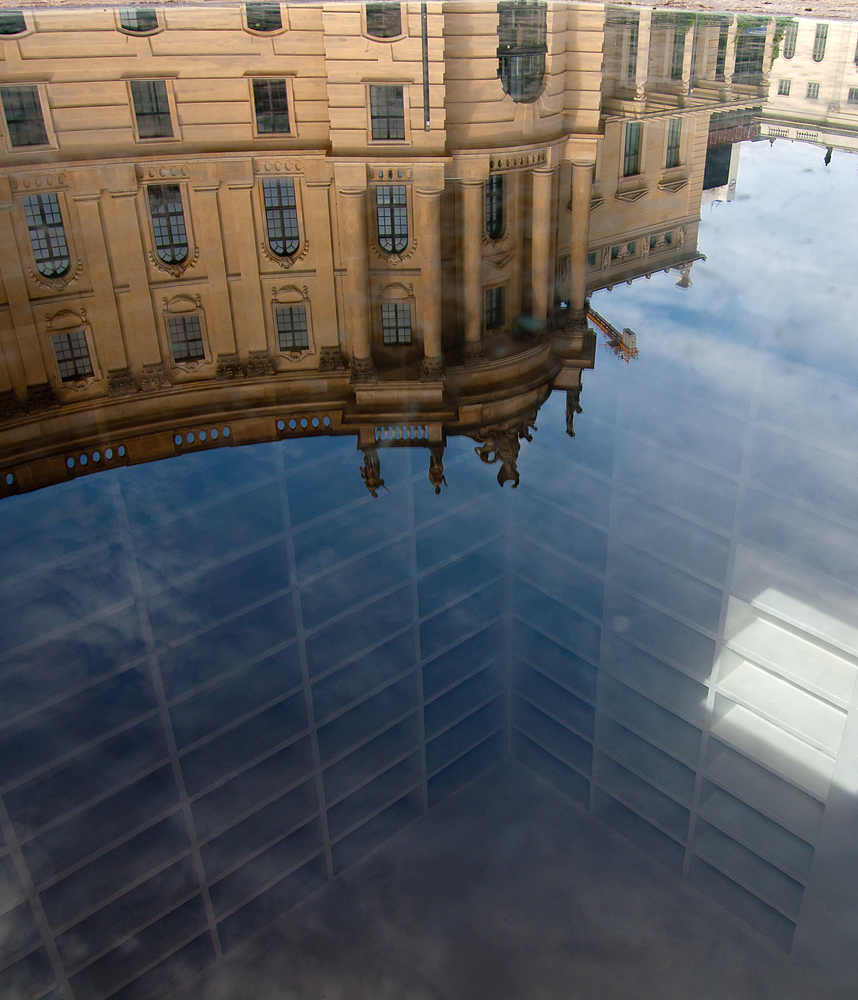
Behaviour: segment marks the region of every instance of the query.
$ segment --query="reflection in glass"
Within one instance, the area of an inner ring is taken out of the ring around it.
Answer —
[[[153,184],[147,186],[148,200],[157,254],[160,260],[167,264],[179,264],[187,258],[189,248],[188,243],[181,189],[177,184]]]
[[[32,250],[39,273],[50,278],[62,276],[68,272],[70,265],[70,260],[64,226],[57,195],[52,193],[29,195],[24,196],[24,209]]]

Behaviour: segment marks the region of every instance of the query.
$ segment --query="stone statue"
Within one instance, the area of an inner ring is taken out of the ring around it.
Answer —
[[[498,426],[482,428],[473,438],[482,444],[473,450],[485,464],[494,464],[500,461],[501,467],[497,475],[498,483],[502,488],[507,480],[512,482],[512,488],[517,488],[521,479],[517,467],[517,460],[520,449],[519,439],[532,441],[531,429],[536,432],[535,420],[537,410],[535,410],[516,425],[509,427]]]
[[[377,449],[373,447],[364,449],[364,461],[360,471],[361,477],[373,498],[378,498],[378,489],[383,488],[389,492],[385,486],[384,481],[380,476],[380,462]]]
[[[441,486],[447,486],[443,468],[443,454],[444,450],[443,446],[430,447],[430,462],[428,476],[430,482],[434,488],[436,496],[441,493]]]
[[[566,403],[566,432],[570,437],[575,438],[575,433],[573,424],[575,414],[579,414],[583,412],[580,403],[580,388],[576,388],[567,390]]]

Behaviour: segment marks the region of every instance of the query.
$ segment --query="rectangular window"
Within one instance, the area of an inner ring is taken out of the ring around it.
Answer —
[[[373,140],[405,140],[404,99],[402,86],[370,85],[370,102],[371,136]]]
[[[640,122],[626,122],[623,176],[633,176],[640,173],[640,155],[642,126]]]
[[[411,306],[408,302],[382,303],[382,324],[383,344],[388,345],[409,345],[412,339],[411,320]]]
[[[170,340],[170,349],[174,362],[181,362],[204,359],[205,353],[199,317],[193,314],[168,317],[168,329]]]
[[[847,103],[854,104],[858,104],[858,87],[850,87],[848,91]]]
[[[499,286],[491,288],[485,290],[485,326],[487,330],[502,326],[504,322],[503,297],[503,286]]]
[[[11,147],[47,145],[49,140],[45,124],[41,102],[37,87],[33,85],[23,86],[3,86],[0,92]]]
[[[629,45],[627,67],[627,85],[631,87],[635,85],[637,66],[639,35],[639,26],[637,22],[629,26]]]
[[[137,128],[138,139],[173,137],[173,131],[166,82],[162,80],[140,81],[131,81],[131,92]]]
[[[287,95],[286,80],[253,80],[253,92],[257,132],[261,134],[274,133],[287,133],[291,132]]]
[[[277,306],[275,310],[279,350],[283,352],[309,349],[309,342],[306,309],[302,304],[293,306]]]
[[[591,251],[588,255],[587,261],[588,267],[594,267],[596,264],[596,253]]]
[[[93,370],[88,349],[85,333],[81,330],[53,335],[53,345],[61,381],[65,382],[93,376]]]
[[[791,80],[779,80],[778,89],[778,96],[789,96],[791,87]]]
[[[666,158],[665,168],[674,168],[680,166],[680,147],[682,120],[681,118],[672,118],[669,120]]]
[[[682,73],[684,61],[684,54],[686,35],[686,31],[678,27],[674,31],[671,70],[671,80],[680,80],[682,77]]]
[[[806,98],[816,100],[819,96],[820,83],[808,83],[806,93]]]

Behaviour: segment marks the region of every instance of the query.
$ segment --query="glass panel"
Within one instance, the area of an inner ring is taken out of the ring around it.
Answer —
[[[782,54],[785,59],[789,59],[793,58],[795,54],[798,26],[798,22],[790,22],[785,29],[783,39],[783,47]]]
[[[390,345],[398,344],[407,345],[411,343],[411,307],[409,303],[383,303],[382,308],[382,321],[383,343]]]
[[[149,8],[125,8],[120,11],[120,25],[126,31],[134,33],[144,33],[156,30],[158,26],[158,20],[157,11]]]
[[[10,143],[13,147],[43,145],[48,144],[48,137],[44,122],[42,109],[37,86],[8,86],[0,88],[4,113],[7,125]]]
[[[640,122],[630,122],[626,123],[625,138],[624,163],[623,176],[629,176],[637,175],[640,171],[640,149],[642,126]]]
[[[164,262],[170,264],[180,263],[187,258],[189,248],[188,244],[181,191],[179,185],[148,185],[148,198],[157,255]]]
[[[373,37],[382,38],[396,37],[402,33],[400,3],[369,3],[366,7],[366,17],[367,33]]]
[[[486,186],[486,232],[490,239],[499,239],[503,234],[504,228],[503,205],[503,174],[494,174],[489,177]]]
[[[282,18],[279,4],[251,3],[246,5],[246,20],[248,28],[255,31],[264,32],[276,31],[282,28]]]
[[[70,269],[70,261],[64,227],[57,196],[52,193],[48,194],[30,195],[24,196],[24,210],[29,232],[29,236],[38,272],[47,277],[60,277]]]
[[[306,310],[303,305],[277,306],[275,311],[278,339],[278,344],[280,352],[299,350],[305,350],[309,348],[308,330]]]
[[[377,220],[379,242],[383,250],[389,253],[401,253],[408,245],[408,230],[406,188],[402,185],[385,185],[376,188]]]
[[[814,62],[821,62],[825,56],[828,28],[828,24],[818,24],[816,28],[815,36],[812,54],[812,58]]]
[[[93,373],[85,334],[82,330],[53,335],[53,344],[61,381],[65,382],[81,378],[91,377]]]
[[[485,323],[486,329],[492,329],[503,325],[504,320],[503,299],[503,286],[486,289],[485,296]]]
[[[545,72],[547,47],[546,42],[547,5],[539,0],[502,0],[498,4],[498,74],[505,92],[517,102],[528,102],[534,100],[540,92]]]
[[[168,317],[168,330],[170,337],[170,349],[174,361],[180,362],[203,359],[205,355],[199,317],[193,314]]]
[[[0,11],[0,35],[12,35],[26,31],[26,22],[22,11],[14,10]]]
[[[372,85],[370,89],[371,134],[373,140],[400,140],[405,138],[403,86],[380,86]]]
[[[299,240],[296,202],[293,179],[288,178],[279,180],[263,180],[263,195],[266,217],[266,230],[270,249],[279,256],[287,256],[293,254],[298,248]]]
[[[289,117],[286,84],[285,80],[253,80],[253,90],[257,129],[258,133],[290,133],[290,121]]]
[[[666,162],[666,168],[678,167],[680,164],[680,146],[682,122],[682,118],[673,118],[669,120]]]
[[[161,79],[151,81],[131,81],[131,91],[139,138],[172,137],[173,131],[166,82]]]

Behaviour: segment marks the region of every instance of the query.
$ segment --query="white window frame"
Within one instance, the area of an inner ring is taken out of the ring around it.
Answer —
[[[169,77],[160,77],[147,75],[138,77],[126,77],[126,85],[133,132],[134,142],[143,145],[149,145],[161,143],[171,143],[181,141],[182,136],[177,112],[173,79]],[[132,83],[144,83],[146,82],[159,82],[165,84],[173,134],[170,136],[140,137],[132,89]]]
[[[42,119],[47,136],[47,142],[36,145],[29,145],[13,146],[6,119],[5,110],[0,99],[0,117],[2,121],[3,135],[6,152],[12,156],[59,148],[50,112],[50,107],[47,97],[47,86],[43,83],[23,80],[25,81],[4,82],[0,87],[35,87],[42,112]],[[15,35],[8,38],[17,38],[23,36]]]

